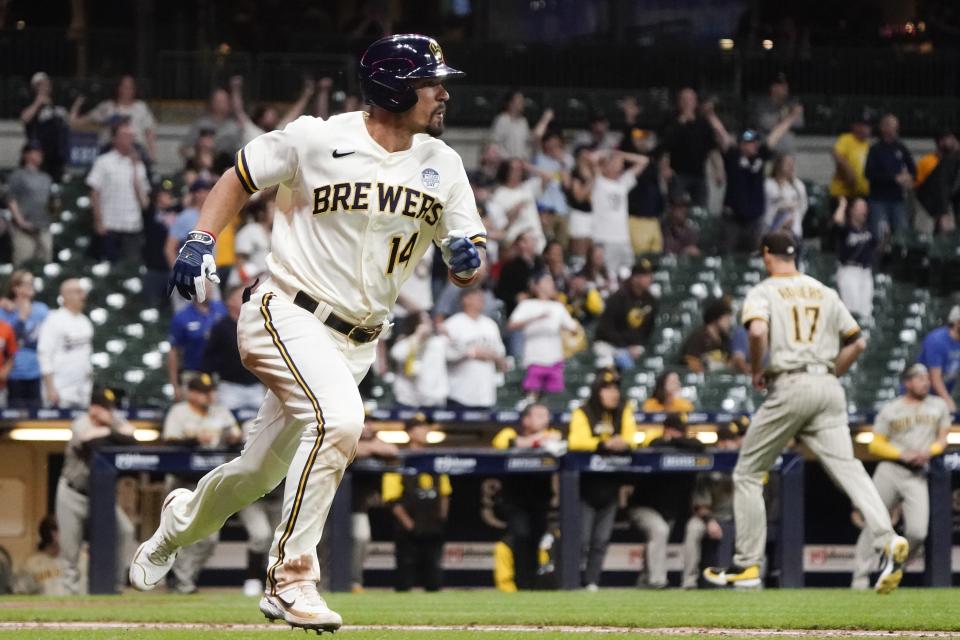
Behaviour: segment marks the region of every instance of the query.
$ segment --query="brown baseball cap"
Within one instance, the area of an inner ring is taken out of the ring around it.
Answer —
[[[764,255],[768,253],[782,257],[790,257],[795,258],[798,252],[797,241],[793,234],[786,230],[777,230],[767,233],[763,238],[761,244],[761,250]]]
[[[212,377],[206,373],[201,373],[201,374],[193,378],[188,382],[187,386],[189,390],[205,393],[212,391],[216,389],[216,385]]]
[[[91,406],[96,405],[108,409],[113,409],[116,407],[117,399],[116,395],[113,390],[106,388],[95,388],[92,393],[90,403]]]

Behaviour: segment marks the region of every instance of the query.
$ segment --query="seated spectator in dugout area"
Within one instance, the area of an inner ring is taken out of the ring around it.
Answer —
[[[64,563],[60,557],[59,528],[54,514],[48,514],[40,521],[38,529],[39,541],[37,550],[23,561],[15,575],[14,593],[29,595],[60,596],[70,595],[65,586]],[[79,574],[81,584],[86,584],[87,572],[86,556],[83,556]]]
[[[510,551],[508,559],[503,553],[495,556],[495,582],[499,590],[511,592],[520,589],[531,589],[537,586],[538,553],[541,540],[546,531],[548,511],[556,505],[556,476],[545,474],[512,474],[501,478],[500,503],[506,525],[505,542]],[[551,415],[547,407],[537,402],[526,406],[521,413],[518,428],[507,427],[498,432],[491,443],[498,450],[520,451],[529,450],[559,453],[563,434],[558,430],[550,428]]]
[[[510,316],[506,327],[508,331],[521,331],[523,335],[523,346],[522,363],[526,370],[522,387],[532,402],[545,393],[561,393],[565,390],[563,335],[576,333],[580,326],[570,315],[563,303],[558,301],[553,276],[546,270],[532,278],[530,285],[531,296],[521,301]]]
[[[666,370],[657,375],[653,395],[646,399],[642,406],[642,410],[647,413],[688,413],[694,410],[692,402],[681,395],[682,387],[679,374],[672,370]]]
[[[427,592],[439,591],[442,586],[442,557],[444,541],[444,532],[449,512],[449,500],[452,490],[449,475],[423,472],[412,475],[407,475],[391,472],[383,474],[382,483],[383,504],[390,506],[394,519],[394,539],[396,559],[395,591],[408,591],[419,582]],[[429,434],[434,430],[422,413],[406,422],[405,429],[409,437],[409,450],[421,450],[427,448]]]
[[[692,373],[699,373],[719,371],[730,368],[731,348],[731,331],[733,316],[733,311],[728,300],[718,299],[708,303],[703,312],[703,325],[692,333],[684,343],[682,350],[684,364]]]
[[[618,291],[607,298],[604,310],[599,319],[594,346],[594,352],[598,358],[598,363],[604,366],[615,366],[619,369],[633,369],[635,362],[643,353],[646,345],[653,331],[659,303],[650,290],[653,283],[654,266],[648,259],[642,258],[634,264],[629,278]]]
[[[687,589],[698,589],[702,566],[725,566],[732,561],[735,537],[733,510],[733,482],[731,473],[715,471],[696,475],[692,501],[692,513],[686,523],[683,542],[683,571],[682,588]],[[716,451],[737,451],[749,424],[749,418],[744,416],[717,428],[717,441],[713,448]]]
[[[645,557],[645,569],[638,574],[637,587],[660,589],[668,587],[667,564],[667,551],[670,533],[675,523],[685,518],[688,512],[694,479],[690,474],[653,475],[647,474],[635,478],[632,484],[632,493],[628,503],[630,520],[636,529],[646,536]],[[686,451],[702,451],[703,446],[698,440],[687,437],[687,414],[669,414],[664,421],[662,435],[649,443],[649,449],[678,449]]]
[[[597,371],[588,400],[572,413],[568,434],[568,444],[570,452],[622,453],[632,451],[636,446],[636,426],[633,403],[624,397],[620,390],[621,375],[613,368],[604,368]],[[582,566],[586,566],[581,580],[588,591],[596,591],[601,577],[603,564],[612,532],[620,494],[620,481],[615,477],[602,474],[584,474],[580,481]]]

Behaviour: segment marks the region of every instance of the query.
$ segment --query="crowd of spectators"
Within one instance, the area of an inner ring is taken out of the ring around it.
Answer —
[[[461,291],[449,283],[438,252],[428,251],[401,290],[391,334],[382,341],[374,373],[390,384],[396,408],[494,409],[505,372],[522,367],[523,410],[519,424],[496,435],[495,448],[540,448],[564,438],[572,451],[626,452],[637,448],[635,411],[668,413],[662,437],[647,446],[700,450],[700,442],[687,436],[684,415],[696,408],[683,394],[681,373],[747,372],[746,337],[729,298],[707,300],[701,325],[685,336],[679,358],[659,372],[652,395],[636,407],[621,387],[621,373],[635,368],[649,349],[661,308],[654,285],[660,255],[699,256],[704,252],[692,209],[710,209],[711,194],[723,193],[718,210],[721,252],[747,254],[756,250],[762,233],[784,228],[803,238],[809,198],[795,171],[796,131],[803,128],[803,109],[780,74],[741,131],[734,133],[691,87],[676,92],[676,112],[663,127],[647,123],[635,99],[623,99],[620,131],[600,112],[574,136],[556,126],[550,108],[530,127],[522,92],[508,94],[470,178],[487,229],[489,272],[478,286]],[[26,136],[19,167],[7,179],[6,204],[12,261],[17,267],[52,260],[50,225],[57,212],[57,183],[63,179],[70,127],[97,127],[101,150],[85,180],[91,200],[92,258],[146,265],[144,299],[172,313],[166,364],[173,405],[164,424],[163,439],[200,448],[238,447],[243,437],[229,410],[258,406],[264,387],[241,365],[235,342],[242,290],[266,270],[276,190],[258,194],[217,241],[223,290],[210,284],[203,304],[165,298],[166,274],[216,178],[242,144],[307,112],[323,117],[331,113],[331,80],[306,81],[300,95],[283,113],[269,104],[246,111],[241,78],[211,93],[205,112],[194,121],[181,145],[182,171],[165,178],[156,175],[156,121],[128,75],[119,80],[115,96],[83,115],[79,98],[69,111],[53,104],[50,78],[40,72],[31,79],[34,98],[21,114]],[[938,134],[935,151],[915,163],[899,136],[897,116],[887,113],[876,122],[877,140],[871,144],[871,119],[859,117],[834,145],[835,176],[829,187],[835,205],[829,233],[820,238],[838,257],[837,285],[845,302],[862,320],[872,317],[873,268],[890,237],[929,218],[930,231],[951,232],[960,190],[960,145],[953,133]],[[85,291],[79,279],[64,279],[56,312],[35,299],[33,274],[19,269],[10,274],[0,304],[0,388],[9,407],[88,408],[93,388],[92,350],[94,327],[84,314]],[[618,480],[591,476],[582,487],[584,585],[597,587],[617,508],[627,506],[630,521],[647,539],[643,584],[656,589],[666,585],[665,544],[673,527],[683,528],[685,586],[695,587],[703,542],[731,540],[730,488],[727,479],[709,476],[658,494],[635,487],[626,497]],[[385,477],[380,498],[389,506],[396,528],[398,562],[407,581],[418,575],[428,589],[440,588],[439,559],[451,488],[443,474],[424,478]],[[547,530],[548,486],[537,488],[538,504],[530,506],[523,488],[504,486],[503,499],[517,588],[535,584],[539,541]],[[960,371],[960,306],[924,340],[920,361],[930,367],[933,390],[956,408],[950,395]],[[601,369],[564,430],[552,430],[545,402],[570,396],[563,369],[570,356],[586,348]],[[179,558],[173,588],[190,593],[214,540]],[[745,425],[721,425],[718,448],[735,448]],[[426,447],[430,430],[423,422],[407,426],[411,447]],[[99,429],[130,435],[95,410],[87,417]],[[54,525],[46,524],[46,545],[64,552]],[[189,486],[190,478],[169,478],[169,487]],[[360,107],[349,95],[343,109]],[[254,554],[264,554],[260,535]]]
[[[733,134],[714,106],[688,87],[677,90],[675,113],[664,123],[652,123],[634,97],[623,98],[616,128],[606,114],[596,113],[578,133],[559,128],[552,109],[544,109],[535,122],[527,119],[529,102],[519,90],[508,93],[470,177],[488,233],[489,273],[475,296],[448,285],[438,252],[427,252],[400,293],[393,335],[386,338],[375,370],[391,386],[395,400],[403,406],[492,408],[505,371],[522,367],[527,399],[570,396],[562,370],[568,357],[588,345],[599,364],[631,369],[649,348],[660,310],[653,283],[660,255],[697,256],[716,248],[725,254],[754,252],[761,234],[782,227],[803,238],[809,197],[795,170],[796,131],[803,128],[803,107],[780,73],[751,111],[742,130]],[[165,275],[215,181],[240,145],[305,113],[326,117],[336,108],[360,108],[355,95],[334,104],[331,79],[306,80],[300,94],[284,110],[269,104],[247,108],[240,76],[211,93],[203,113],[193,121],[181,143],[182,170],[165,178],[156,174],[156,120],[129,75],[119,79],[114,96],[84,113],[82,96],[67,110],[54,104],[51,79],[41,72],[30,79],[34,98],[21,114],[26,136],[19,167],[7,177],[6,202],[12,263],[17,266],[52,260],[50,224],[56,215],[58,187],[68,150],[64,146],[71,129],[96,128],[100,152],[85,179],[91,201],[92,258],[146,265],[143,296],[150,305],[173,308],[167,364],[171,396],[179,400],[190,377],[205,370],[242,389],[256,384],[231,361],[203,355],[215,324],[227,313],[222,301],[266,271],[276,190],[259,193],[218,240],[217,261],[223,275],[223,289],[208,284],[208,302],[200,305],[165,296]],[[832,153],[836,169],[830,189],[835,211],[819,241],[838,258],[837,284],[844,301],[865,322],[872,316],[873,271],[890,237],[910,226],[950,232],[960,189],[960,145],[950,132],[937,135],[935,150],[916,163],[899,137],[897,117],[886,113],[874,125],[865,113],[837,140]],[[20,272],[10,282],[3,310],[20,348],[8,373],[10,403],[60,405],[60,394],[41,392],[40,360],[31,361],[46,307],[31,301],[31,287]],[[686,337],[679,359],[666,365],[693,372],[744,370],[732,304],[723,314],[707,301],[703,328]],[[715,215],[720,234],[703,246],[698,220]],[[217,345],[229,341],[229,326],[216,332]],[[229,392],[231,407],[243,402]]]

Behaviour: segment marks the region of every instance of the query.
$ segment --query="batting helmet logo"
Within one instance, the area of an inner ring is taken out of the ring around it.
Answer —
[[[414,34],[401,34],[379,39],[369,46],[361,58],[359,75],[364,96],[366,102],[396,113],[404,112],[417,103],[417,95],[410,81],[427,78],[447,78],[463,76],[462,72],[445,64],[440,46],[435,40],[426,36]]]

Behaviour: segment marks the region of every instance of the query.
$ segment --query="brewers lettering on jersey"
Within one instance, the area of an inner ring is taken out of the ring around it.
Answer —
[[[347,464],[354,457],[365,416],[357,386],[374,360],[377,340],[402,286],[432,241],[439,246],[454,283],[465,287],[479,278],[486,236],[460,157],[440,140],[449,95],[441,82],[463,74],[445,64],[441,47],[430,37],[406,34],[379,39],[368,48],[360,60],[360,81],[371,113],[352,112],[324,120],[303,116],[281,130],[262,134],[237,151],[235,165],[216,183],[172,270],[169,287],[186,297],[205,298],[205,281],[218,282],[213,255],[216,236],[255,193],[278,184],[278,215],[274,221],[268,279],[246,293],[238,324],[238,344],[244,365],[269,389],[240,457],[208,473],[193,491],[178,488],[165,498],[157,531],[137,551],[130,569],[131,584],[142,590],[152,589],[167,574],[179,549],[215,532],[229,516],[261,497],[286,478],[282,518],[269,553],[266,590],[259,607],[266,617],[317,631],[338,629],[343,621],[316,592],[319,571],[316,549],[335,492]]]
[[[907,539],[895,534],[886,507],[860,461],[855,458],[849,433],[845,393],[836,376],[843,375],[867,346],[857,324],[834,290],[796,270],[797,243],[789,231],[774,231],[765,236],[762,243],[763,261],[770,276],[750,290],[744,303],[742,320],[749,333],[749,358],[755,387],[767,390],[767,397],[756,413],[743,442],[733,475],[735,495],[736,554],[730,568],[708,568],[703,572],[706,580],[719,586],[758,587],[763,579],[760,572],[767,538],[763,486],[768,471],[789,441],[796,436],[817,456],[828,473],[863,514],[874,548],[883,554],[882,568],[874,589],[880,593],[889,593],[899,585],[909,550]]]

